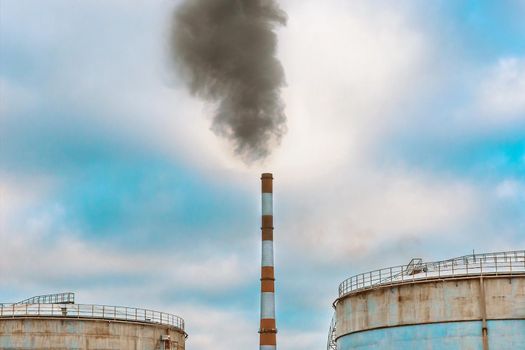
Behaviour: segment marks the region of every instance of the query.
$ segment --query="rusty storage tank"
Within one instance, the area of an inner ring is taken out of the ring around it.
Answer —
[[[184,321],[180,317],[163,312],[127,307],[74,304],[74,293],[61,293],[35,297],[14,304],[0,304],[0,349],[4,350],[35,349],[88,350],[92,349],[103,350],[115,349],[160,350],[184,350],[186,335],[184,328]]]
[[[328,348],[342,350],[358,349],[363,350],[387,349],[400,350],[432,349],[447,350],[482,350],[525,349],[525,250],[494,253],[466,255],[462,257],[436,262],[424,262],[420,259],[413,259],[408,265],[391,267],[354,276],[344,281],[339,287],[339,298],[334,302],[335,312],[328,338]]]

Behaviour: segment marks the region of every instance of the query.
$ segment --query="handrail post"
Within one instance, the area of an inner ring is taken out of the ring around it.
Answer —
[[[480,274],[483,275],[483,260],[480,259]]]

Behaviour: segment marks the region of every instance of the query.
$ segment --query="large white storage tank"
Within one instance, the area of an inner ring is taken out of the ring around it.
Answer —
[[[184,320],[177,316],[162,312],[136,308],[101,305],[91,305],[75,304],[73,292],[34,297],[14,304],[0,304],[0,350],[28,350],[32,349],[47,350],[107,350],[122,349],[145,350],[184,350],[186,335],[184,329]]]
[[[510,251],[497,253],[473,254],[438,262],[424,262],[420,259],[414,259],[407,265],[390,267],[357,275],[346,280],[339,286],[339,296],[334,305],[336,310],[329,337],[328,348],[343,350],[357,349],[366,350],[418,350],[422,349],[449,350],[484,350],[525,349],[525,251]]]

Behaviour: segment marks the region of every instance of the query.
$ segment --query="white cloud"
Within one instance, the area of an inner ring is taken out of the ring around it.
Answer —
[[[246,314],[237,310],[230,310],[226,311],[212,306],[205,307],[199,306],[189,306],[184,304],[179,307],[184,314],[187,326],[187,331],[190,336],[188,339],[187,347],[197,349],[212,349],[223,350],[256,348],[258,345],[258,327],[257,316],[248,318]]]
[[[188,331],[190,335],[186,346],[197,349],[208,349],[212,348],[217,350],[248,349],[258,347],[259,336],[257,332],[259,325],[257,315],[250,315],[238,310],[231,310],[227,311],[209,306],[209,307],[180,305],[175,307],[180,309],[184,312],[185,318],[188,325]],[[314,331],[303,331],[296,329],[280,329],[278,335],[278,347],[291,350],[317,349],[325,345],[324,341],[327,334],[328,328]],[[232,335],[225,338],[225,335]]]
[[[194,252],[186,254],[180,251],[173,251],[168,247],[161,248],[155,253],[140,253],[101,247],[75,238],[75,233],[49,235],[36,239],[31,235],[25,235],[23,231],[14,231],[7,229],[0,234],[3,252],[0,258],[0,273],[3,277],[2,284],[18,285],[25,288],[50,283],[65,283],[69,278],[88,281],[109,276],[117,277],[152,278],[155,282],[151,289],[153,294],[176,284],[179,291],[222,292],[235,289],[249,281],[248,275],[255,275],[256,265],[251,269],[244,266],[238,257],[216,255],[205,257]],[[167,262],[171,262],[168,269],[161,269]],[[153,279],[152,271],[158,271],[159,275]],[[19,259],[24,256],[31,256],[33,259]]]
[[[427,52],[423,33],[411,26],[406,9],[401,6],[397,8],[384,7],[368,2],[333,1],[330,6],[319,6],[318,1],[288,1],[283,4],[290,15],[288,26],[280,31],[280,54],[286,73],[288,86],[284,93],[287,110],[289,131],[269,164],[295,181],[305,178],[321,175],[365,158],[371,145],[377,142],[394,117],[395,106],[414,95],[413,90],[419,80],[418,72],[425,63]]]
[[[31,93],[48,96],[43,101],[82,112],[70,114],[68,118],[89,118],[87,125],[108,134],[111,138],[121,139],[185,161],[207,172],[215,168],[229,169],[237,173],[251,174],[270,168],[281,174],[281,180],[288,178],[296,180],[299,175],[319,176],[367,156],[369,145],[377,143],[393,121],[395,108],[408,99],[414,99],[424,76],[420,73],[428,64],[429,51],[426,35],[413,21],[410,6],[384,6],[378,3],[335,1],[329,6],[319,6],[317,1],[290,1],[283,1],[283,6],[290,14],[289,25],[280,32],[280,55],[286,70],[288,86],[284,93],[289,121],[289,132],[273,156],[263,164],[255,164],[248,168],[232,154],[228,142],[214,135],[209,128],[213,106],[206,105],[188,95],[177,80],[167,58],[168,22],[173,2],[161,1],[155,6],[146,6],[143,1],[133,7],[124,2],[116,1],[91,23],[83,21],[84,13],[93,14],[92,5],[81,4],[71,9],[59,0],[54,2],[57,11],[50,11],[46,4],[37,22],[45,25],[47,34],[41,33],[39,27],[31,25],[24,27],[20,38],[23,45],[41,45],[45,51],[56,46],[55,57],[48,67],[53,77]],[[14,12],[31,24],[35,13],[25,12],[14,6]],[[113,13],[119,13],[119,20],[115,23]]]
[[[525,184],[515,179],[506,179],[497,184],[495,192],[497,198],[504,199],[525,199]]]
[[[510,57],[512,58],[501,58],[496,65],[489,70],[484,80],[481,84],[477,99],[478,103],[479,113],[490,121],[495,122],[512,122],[525,120],[525,58]]]
[[[23,288],[61,281],[66,281],[70,278],[81,280],[97,279],[107,276],[134,276],[140,279],[152,275],[152,271],[157,271],[168,263],[169,268],[163,270],[152,291],[159,291],[177,284],[180,291],[213,291],[219,293],[237,288],[250,280],[248,276],[257,275],[257,265],[244,266],[241,254],[211,251],[207,248],[195,245],[192,251],[186,251],[161,244],[156,251],[148,250],[133,252],[117,247],[101,245],[81,239],[79,229],[67,221],[67,209],[62,204],[47,200],[55,189],[51,181],[45,181],[45,178],[17,179],[1,176],[0,181],[0,239],[2,252],[0,256],[0,285],[16,285]],[[26,259],[20,257],[32,257]]]
[[[356,158],[365,157],[368,145],[376,141],[392,120],[394,107],[414,95],[428,54],[424,34],[410,22],[408,7],[386,7],[362,1],[350,5],[344,1],[337,1],[330,6],[319,6],[317,1],[288,1],[283,4],[291,15],[288,27],[280,32],[281,57],[286,70],[288,87],[284,93],[289,121],[289,132],[275,154],[262,165],[256,163],[249,169],[231,153],[230,145],[209,130],[212,107],[190,97],[174,78],[167,57],[168,18],[171,7],[165,2],[137,18],[138,12],[130,11],[129,6],[114,4],[112,11],[121,11],[125,7],[132,27],[120,22],[109,27],[109,15],[98,19],[96,27],[67,25],[71,32],[64,40],[77,37],[82,39],[68,44],[68,58],[57,67],[57,75],[46,89],[52,92],[52,100],[69,105],[89,115],[91,124],[116,136],[130,139],[166,154],[173,154],[201,168],[228,168],[240,173],[258,171],[267,166],[294,177],[308,169],[311,174],[315,168],[333,169]],[[78,21],[76,11],[67,22]],[[85,50],[96,40],[96,50]]]
[[[279,332],[278,344],[280,348],[293,350],[314,349],[323,349],[326,345],[325,343],[328,332],[328,324],[325,329],[305,332],[306,331],[283,330]]]
[[[306,257],[316,260],[337,262],[348,260],[350,256],[361,256],[371,252],[378,245],[409,239],[422,239],[438,232],[449,232],[461,225],[472,220],[480,209],[477,203],[478,193],[475,187],[459,181],[436,178],[429,175],[406,172],[365,171],[357,170],[350,174],[345,172],[327,177],[325,183],[319,183],[308,192],[301,194],[293,193],[300,198],[300,203],[294,202],[295,209],[284,208],[287,217],[283,223],[286,234],[286,242],[291,250],[307,251]]]
[[[11,175],[0,173],[0,237],[8,243],[20,233],[18,232],[7,232],[11,230],[17,230],[21,227],[25,228],[25,234],[28,239],[36,239],[43,236],[45,231],[51,226],[53,220],[59,215],[61,210],[59,206],[53,205],[44,212],[39,215],[35,215],[34,207],[41,205],[41,201],[52,193],[56,186],[56,180],[49,176],[43,176],[35,177],[23,174]]]
[[[34,107],[38,100],[33,91],[22,86],[18,86],[12,82],[0,76],[0,122],[6,119],[6,115],[16,114],[25,111],[30,110]]]

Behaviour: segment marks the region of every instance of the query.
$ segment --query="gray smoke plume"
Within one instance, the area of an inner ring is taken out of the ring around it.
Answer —
[[[192,94],[218,104],[211,128],[216,134],[226,137],[233,142],[236,153],[248,162],[266,157],[270,153],[272,145],[279,143],[286,130],[284,108],[280,95],[280,90],[285,84],[284,72],[281,64],[276,57],[277,36],[274,31],[277,25],[286,25],[286,14],[282,11],[274,0],[186,0],[176,9],[173,21],[171,42],[173,58],[187,82]]]

